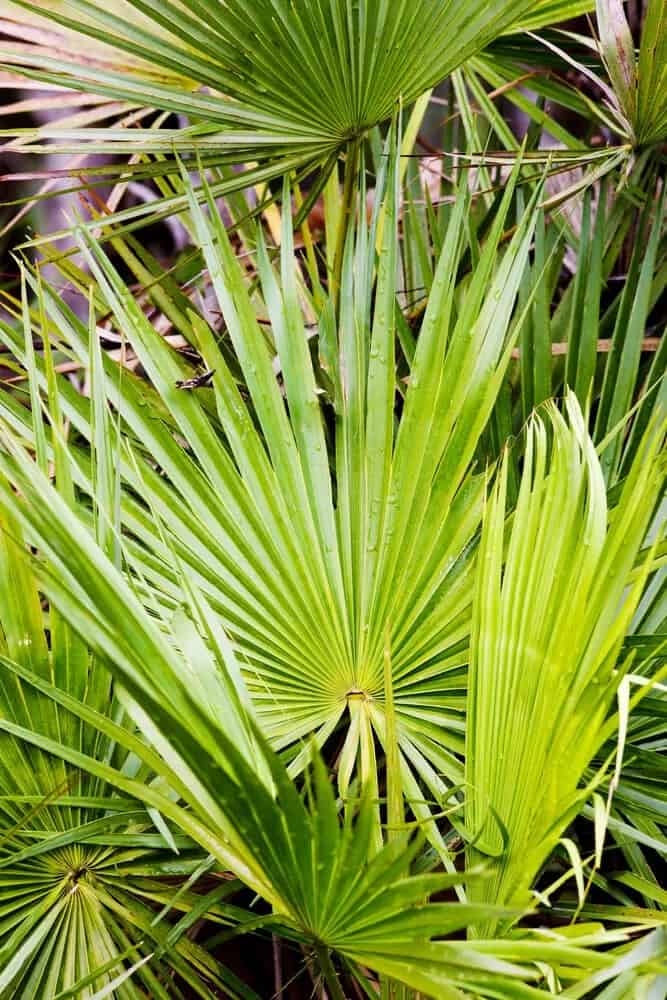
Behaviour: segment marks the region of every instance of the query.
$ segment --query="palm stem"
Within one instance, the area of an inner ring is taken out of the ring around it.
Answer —
[[[317,958],[320,970],[322,974],[323,984],[326,985],[329,1000],[346,1000],[345,996],[341,987],[339,979],[332,962],[328,948],[323,945],[317,945],[316,950]]]
[[[336,242],[336,247],[334,259],[334,271],[332,293],[334,302],[337,303],[340,289],[343,259],[350,223],[353,219],[357,186],[357,180],[359,164],[360,138],[354,138],[348,145],[345,162],[343,193],[343,198]]]

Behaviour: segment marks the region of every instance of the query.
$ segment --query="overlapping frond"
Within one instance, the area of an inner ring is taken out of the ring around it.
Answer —
[[[4,509],[0,519],[0,577],[2,584],[0,671],[0,992],[6,999],[33,996],[48,1000],[69,991],[107,992],[115,982],[118,1000],[134,1000],[149,990],[154,997],[166,997],[164,982],[174,972],[198,987],[201,996],[214,996],[208,986],[229,989],[231,995],[250,997],[238,981],[195,943],[185,938],[177,920],[193,911],[210,913],[212,921],[228,922],[220,904],[236,885],[226,881],[218,893],[204,900],[189,888],[211,865],[197,844],[177,830],[173,836],[159,813],[67,759],[67,751],[98,761],[113,761],[120,772],[132,773],[138,768],[148,786],[161,781],[154,769],[156,759],[126,727],[110,721],[123,716],[118,701],[111,698],[111,678],[103,665],[53,605],[49,613],[50,650],[45,635],[36,580],[30,570],[20,524]],[[64,759],[49,752],[51,743],[66,749]],[[68,709],[70,699],[80,708],[77,716]],[[48,693],[55,682],[59,697],[54,700]],[[176,899],[175,876],[183,883]],[[163,911],[156,920],[155,905]]]
[[[352,975],[362,975],[360,967],[374,969],[414,988],[448,1000],[462,1000],[467,995],[524,1000],[546,996],[535,961],[569,967],[563,978],[579,981],[582,969],[594,967],[602,981],[617,962],[614,953],[598,952],[553,933],[549,941],[536,937],[468,941],[439,939],[490,917],[507,919],[519,913],[487,903],[426,902],[431,895],[464,881],[472,888],[486,873],[407,875],[418,844],[400,830],[380,851],[374,847],[374,806],[368,790],[340,822],[332,783],[318,757],[306,775],[306,796],[302,798],[283,765],[256,731],[255,753],[239,747],[229,731],[229,722],[254,728],[252,708],[243,708],[243,686],[230,646],[215,661],[220,672],[236,684],[236,709],[230,691],[213,695],[204,707],[186,669],[195,664],[189,651],[175,662],[157,624],[134,600],[126,582],[40,472],[31,469],[31,460],[17,454],[3,461],[3,469],[25,493],[16,513],[43,554],[40,575],[45,592],[77,631],[90,630],[90,613],[85,607],[85,594],[103,575],[107,586],[125,599],[127,628],[134,641],[126,652],[119,633],[94,635],[96,649],[114,662],[114,676],[123,688],[122,701],[146,737],[160,750],[161,785],[147,784],[110,761],[100,760],[45,736],[38,727],[13,726],[2,719],[1,728],[29,746],[37,746],[160,814],[271,904],[271,912],[247,917],[251,929],[265,928],[314,946],[334,990],[339,987],[329,953],[344,960]],[[68,708],[74,718],[88,718],[105,735],[115,726],[27,670],[23,672],[24,681]],[[121,747],[133,742],[139,762],[155,767],[155,753],[127,732],[118,734]],[[50,501],[51,533],[37,512],[36,496]],[[64,540],[71,532],[80,544],[73,560]],[[159,666],[162,686],[155,686],[155,666]],[[9,502],[4,488],[0,496],[3,509]],[[605,943],[605,935],[596,934],[594,943]]]

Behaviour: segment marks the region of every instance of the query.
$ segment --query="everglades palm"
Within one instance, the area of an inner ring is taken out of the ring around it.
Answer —
[[[533,996],[540,976],[521,963],[536,960],[597,970],[595,983],[613,975],[615,957],[542,940],[484,940],[485,928],[519,917],[527,900],[524,890],[517,909],[498,909],[473,877],[391,883],[393,864],[406,873],[412,856],[405,845],[381,849],[377,745],[384,745],[410,809],[451,869],[452,861],[424,793],[449,811],[456,830],[477,830],[457,817],[462,750],[462,692],[474,589],[475,541],[482,515],[486,478],[471,464],[522,322],[511,323],[517,286],[524,271],[535,214],[528,215],[502,257],[496,254],[511,187],[471,277],[457,281],[468,193],[461,189],[449,226],[407,387],[397,386],[394,350],[397,158],[388,170],[383,251],[376,288],[370,278],[380,206],[369,228],[361,218],[343,266],[338,329],[332,302],[322,303],[316,356],[303,321],[289,225],[282,232],[280,283],[260,238],[261,301],[252,298],[212,200],[206,216],[191,193],[192,218],[226,323],[222,337],[176,295],[160,299],[197,347],[214,389],[181,387],[193,372],[154,329],[98,245],[80,230],[81,246],[96,282],[90,300],[103,313],[110,308],[143,363],[150,385],[101,354],[93,313],[87,329],[36,274],[26,275],[37,307],[31,312],[26,293],[23,336],[6,324],[2,334],[29,376],[32,416],[11,393],[3,396],[4,443],[1,505],[42,555],[32,566],[40,589],[118,679],[118,699],[145,735],[130,748],[160,779],[146,787],[116,765],[55,738],[42,721],[4,718],[0,725],[22,745],[37,746],[142,804],[270,903],[276,933],[311,941],[332,983],[331,950],[363,978],[360,964],[442,997],[458,997],[456,985],[485,996]],[[320,771],[311,805],[297,804],[286,774],[259,734],[257,723],[298,771],[311,754],[304,741],[311,732],[322,744],[338,725],[345,736],[338,769],[349,833],[337,833],[330,791]],[[128,750],[130,734],[53,684],[8,660],[4,676],[15,675]],[[54,373],[49,341],[93,372],[90,402]],[[430,891],[449,884],[479,900],[479,908],[408,908]],[[335,872],[347,865],[355,844],[368,874],[345,900],[330,896]],[[306,886],[293,836],[314,844],[328,858]],[[335,451],[327,462],[322,376],[334,401]],[[435,934],[478,923],[473,946],[432,940]],[[644,486],[630,493],[647,505],[655,492],[653,464],[647,463]],[[377,879],[381,886],[366,919],[358,923],[360,898]],[[354,827],[356,769],[369,796]],[[652,938],[637,960],[641,978],[660,946]],[[570,468],[563,464],[550,481],[567,494]],[[568,445],[581,448],[583,430],[574,418]],[[52,458],[57,477],[64,499],[45,478]],[[46,436],[39,414],[46,405],[55,431]],[[43,358],[32,350],[33,331],[47,343]],[[257,319],[256,308],[269,312],[272,337]],[[22,452],[21,440],[36,452],[37,466]],[[604,518],[598,503],[593,521],[597,533]],[[79,440],[64,433],[64,418],[76,429]],[[588,943],[615,941],[598,931]],[[479,855],[498,853],[481,839]],[[545,858],[536,851],[532,875]],[[533,495],[531,517],[541,510]],[[557,536],[548,549],[558,557]]]
[[[132,753],[161,779],[149,784],[113,760],[99,759],[50,735],[42,719],[25,726],[2,717],[0,728],[28,748],[37,747],[161,816],[168,828],[199,844],[205,855],[257,892],[272,907],[266,917],[248,914],[249,927],[263,926],[283,936],[308,942],[315,950],[332,996],[342,995],[332,956],[363,984],[368,967],[444,1000],[460,1000],[471,993],[485,997],[529,998],[547,995],[540,985],[544,968],[556,967],[572,998],[586,995],[621,972],[624,984],[654,981],[661,938],[648,936],[636,956],[590,947],[617,943],[620,935],[594,931],[581,947],[557,932],[487,940],[479,932],[473,941],[441,940],[462,927],[517,918],[523,910],[495,906],[483,892],[488,873],[409,876],[418,843],[410,845],[409,835],[395,828],[387,846],[377,849],[373,803],[368,788],[358,804],[349,803],[341,828],[331,785],[319,761],[307,774],[305,802],[257,728],[253,707],[232,649],[192,571],[180,562],[179,578],[187,624],[155,607],[148,614],[132,585],[99,546],[81,518],[14,439],[5,437],[0,486],[0,505],[16,519],[41,554],[33,566],[40,588],[78,634],[87,634],[97,654],[112,670],[121,702],[144,736],[145,743],[30,670],[5,662],[5,677],[18,673],[27,687],[49,699]],[[471,895],[479,891],[480,903],[423,903],[430,894],[464,880]],[[628,485],[628,498],[645,505],[648,491],[643,482]],[[581,443],[581,426],[565,433],[558,417],[555,429],[576,449]],[[554,466],[552,483],[567,492],[570,470]],[[656,467],[650,462],[641,469],[644,478],[652,475]],[[604,531],[604,522],[595,518],[594,531]],[[502,546],[492,551],[495,561],[502,557]],[[205,897],[200,913],[214,901]],[[491,552],[488,534],[484,540],[485,552]],[[158,953],[172,944],[168,935]],[[589,981],[583,970],[595,970]]]
[[[630,949],[623,935],[591,930],[585,944],[622,945],[616,954],[572,947],[559,935],[503,938],[497,931],[522,916],[543,863],[604,774],[618,720],[611,706],[626,666],[617,657],[651,562],[636,558],[662,479],[657,437],[641,437],[661,391],[644,403],[625,449],[610,432],[632,402],[639,348],[660,255],[660,219],[632,268],[641,280],[622,297],[596,421],[609,500],[578,410],[571,401],[568,427],[550,410],[555,452],[546,476],[545,426],[533,422],[527,451],[512,449],[519,505],[506,526],[507,460],[483,518],[489,469],[486,424],[503,441],[502,395],[512,348],[519,338],[522,353],[521,418],[550,393],[550,313],[541,279],[548,251],[542,218],[528,267],[540,186],[525,214],[514,176],[480,233],[470,226],[471,194],[459,188],[445,229],[436,224],[428,308],[416,339],[396,309],[400,175],[393,139],[380,168],[372,224],[345,225],[356,182],[357,148],[369,128],[451,65],[453,38],[444,38],[448,5],[283,5],[128,4],[142,19],[124,20],[76,0],[77,27],[143,60],[129,73],[21,54],[29,73],[75,86],[189,115],[192,128],[178,132],[71,134],[71,149],[131,150],[143,159],[127,176],[158,176],[166,210],[182,208],[218,300],[201,313],[167,275],[156,274],[144,250],[109,226],[106,235],[201,362],[194,368],[160,336],[94,238],[100,217],[76,228],[78,245],[93,278],[59,260],[58,265],[90,295],[91,321],[87,329],[33,270],[28,272],[22,333],[5,324],[2,334],[29,383],[30,413],[14,393],[4,396],[1,504],[17,567],[26,559],[22,536],[38,551],[28,609],[47,594],[50,614],[86,638],[85,663],[73,690],[49,657],[26,659],[10,621],[2,677],[22,695],[5,701],[0,722],[18,759],[31,754],[47,778],[25,797],[26,770],[17,769],[4,829],[15,841],[4,867],[44,908],[34,934],[29,916],[5,944],[7,989],[98,987],[123,995],[135,971],[152,990],[163,966],[197,964],[204,980],[232,992],[238,984],[180,939],[190,917],[165,936],[135,898],[168,905],[163,887],[146,882],[154,848],[190,849],[196,868],[175,861],[181,884],[176,905],[225,920],[224,894],[198,900],[183,881],[211,864],[232,873],[269,905],[266,928],[313,948],[333,997],[340,993],[336,967],[364,982],[363,966],[439,996],[533,997],[567,984],[566,996],[605,995],[659,988],[660,931]],[[257,261],[257,283],[239,265],[217,209],[215,195],[286,170],[322,167],[315,195],[341,152],[349,164],[335,278],[328,295],[310,259],[308,287],[295,267],[291,222],[285,210],[279,259],[246,224],[238,229]],[[492,873],[408,878],[417,848],[404,838],[402,794],[447,867],[454,868],[444,837],[460,832]],[[598,325],[575,286],[568,335],[573,350],[563,377],[587,401]],[[622,535],[624,560],[611,588],[600,573],[595,610],[608,618],[627,580],[636,584],[604,649],[581,594]],[[563,724],[535,735],[515,723],[523,707],[497,688],[507,679],[536,705],[559,711]],[[105,790],[84,800],[96,832],[75,825],[82,799],[45,805],[57,772]],[[151,941],[140,954],[119,947],[111,900],[129,901]],[[139,378],[100,354],[97,323],[101,318],[133,348],[147,378]],[[413,41],[427,28],[446,42],[431,61],[366,44],[374,34]],[[322,747],[336,733],[343,826],[321,764],[309,770],[311,733]],[[633,786],[625,784],[625,818],[602,816],[613,830],[657,844],[652,817],[632,811]],[[457,59],[492,37],[469,6],[457,12]],[[92,373],[90,402],[55,374],[49,345]],[[123,726],[89,705],[81,676],[112,688]],[[542,564],[571,568],[547,589],[516,555],[534,542]],[[572,768],[548,769],[550,749],[568,759],[562,744],[594,701]],[[597,673],[581,668],[583,690],[562,691],[551,667],[590,656]],[[550,628],[562,605],[583,623],[572,650]],[[201,170],[215,169],[197,190],[170,152],[199,153]],[[58,980],[59,957],[95,934],[100,945]],[[518,615],[540,639],[541,670],[522,672],[535,647],[511,630]],[[538,527],[550,505],[567,514],[568,537]],[[590,256],[599,293],[604,221],[596,223]],[[471,619],[473,627],[470,709],[464,744],[464,698]],[[453,886],[464,903],[421,905],[429,893]],[[66,844],[42,834],[41,813],[57,826],[66,817]],[[91,747],[62,737],[63,721],[91,735]],[[303,803],[268,741],[294,774],[305,771]],[[653,5],[643,66],[653,73],[650,39],[660,29]],[[511,772],[494,766],[520,745],[528,748]],[[227,173],[231,163],[259,162],[241,181]],[[471,944],[434,939],[470,926]],[[506,249],[505,232],[516,203],[520,225]],[[351,868],[360,873],[341,894],[336,884]],[[623,842],[636,879],[647,871]],[[655,731],[656,707],[635,735]],[[639,144],[635,117],[625,157]],[[122,817],[104,807],[124,795]],[[384,764],[389,805],[380,809]],[[44,357],[34,354],[33,333],[44,341]],[[287,95],[279,109],[272,86]],[[650,381],[660,386],[658,357]],[[37,698],[39,716],[23,709]]]

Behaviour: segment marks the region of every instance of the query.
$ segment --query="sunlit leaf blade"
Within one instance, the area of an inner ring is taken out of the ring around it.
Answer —
[[[416,989],[431,989],[435,995],[460,1000],[471,990],[483,997],[529,998],[543,996],[532,960],[566,962],[573,968],[607,969],[615,960],[558,938],[490,941],[432,940],[487,919],[508,919],[514,911],[488,904],[424,903],[429,896],[464,880],[471,886],[486,878],[485,872],[405,876],[405,872],[420,843],[404,832],[378,852],[372,852],[373,806],[367,794],[340,825],[333,790],[325,768],[316,756],[306,778],[306,800],[300,796],[281,763],[258,736],[258,746],[273,779],[271,791],[213,715],[208,716],[188,692],[184,679],[166,660],[160,664],[165,686],[161,689],[145,687],[137,653],[137,670],[114,669],[117,679],[128,686],[128,707],[139,725],[158,743],[167,758],[160,767],[168,781],[179,786],[187,811],[162,797],[165,811],[221,863],[246,874],[252,869],[260,877],[251,881],[274,906],[273,917],[263,923],[281,933],[310,941],[356,963],[386,973]],[[161,795],[111,767],[45,738],[38,731],[1,722],[2,728],[28,744],[48,749],[55,757],[77,764],[84,773],[104,775],[109,786],[155,806]],[[76,596],[62,576],[61,543],[44,546],[55,572],[43,580],[46,591],[76,628],[87,627]],[[89,580],[104,557],[92,538],[83,536],[75,563],[82,579]],[[23,671],[22,677],[58,702],[65,701],[72,713],[96,720],[80,705]],[[47,482],[37,477],[36,488],[52,499],[55,519],[71,525],[66,508]],[[115,590],[124,587],[118,571],[106,564],[106,579]],[[27,527],[39,528],[32,504],[19,511]],[[229,836],[242,847],[250,869],[228,849]],[[154,758],[151,750],[137,742],[138,759],[148,762]],[[198,783],[183,783],[180,778],[197,770]],[[96,721],[105,731],[114,728],[100,716]],[[223,820],[225,836],[216,825],[216,816]],[[17,457],[16,476],[25,463]],[[149,679],[152,666],[145,666],[143,675]]]
[[[535,416],[529,427],[522,484],[509,533],[505,526],[507,460],[503,466],[485,512],[478,573],[472,644],[465,774],[471,790],[466,803],[466,822],[471,839],[470,861],[490,858],[495,877],[472,891],[472,897],[507,903],[528,900],[530,884],[565,828],[592,790],[580,784],[596,751],[614,726],[614,700],[629,663],[618,658],[642,591],[648,565],[624,595],[664,479],[663,430],[649,427],[609,522],[602,469],[573,394],[566,398],[567,422],[550,403],[548,411],[552,439],[549,444],[546,425]]]

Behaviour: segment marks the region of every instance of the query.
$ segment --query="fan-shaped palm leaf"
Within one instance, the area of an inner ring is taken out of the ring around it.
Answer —
[[[19,525],[6,512],[2,514],[0,538],[0,618],[4,639],[0,660],[0,747],[0,994],[7,999],[32,996],[48,1000],[72,990],[75,995],[90,996],[116,982],[118,1000],[134,1000],[149,990],[154,997],[166,998],[165,980],[175,972],[197,988],[201,997],[213,997],[206,984],[228,989],[233,996],[252,998],[252,994],[195,943],[182,936],[164,917],[172,907],[179,916],[202,904],[188,886],[212,865],[195,843],[178,833],[174,838],[158,813],[76,766],[45,752],[15,734],[23,726],[47,739],[99,761],[113,761],[121,771],[138,772],[149,785],[156,781],[150,754],[136,755],[140,741],[125,729],[122,744],[90,724],[96,705],[103,710],[111,699],[110,675],[53,607],[50,613],[51,651],[47,647],[37,589],[25,557]],[[65,696],[85,699],[78,718],[25,679],[26,673],[48,687],[54,681]],[[218,905],[236,884],[226,881],[216,897],[204,900],[213,920],[226,920]],[[160,958],[153,955],[171,936],[171,946]],[[109,703],[111,713],[118,715],[118,702]],[[182,891],[177,894],[174,879],[180,877]]]
[[[112,690],[112,680],[102,661],[51,604],[45,620],[39,587],[26,556],[21,526],[7,509],[0,514],[0,723],[2,729],[0,761],[0,994],[6,999],[33,996],[47,1000],[72,990],[74,995],[91,996],[115,983],[120,1000],[139,997],[143,986],[155,997],[166,998],[165,980],[175,972],[197,989],[199,997],[213,996],[207,984],[230,990],[230,995],[252,998],[252,994],[194,942],[187,939],[167,913],[210,912],[213,920],[225,920],[219,904],[235,885],[227,881],[203,904],[190,887],[212,864],[193,841],[179,833],[174,837],[158,812],[108,786],[101,778],[16,736],[16,728],[25,727],[71,751],[114,766],[153,787],[161,784],[159,758],[143,749]],[[95,515],[92,530],[100,545],[114,558],[116,477],[113,468],[117,437],[104,406],[99,349],[92,345],[91,376],[97,401],[91,415],[93,432],[91,472],[95,486]],[[73,506],[76,501],[49,351],[46,353],[48,396],[51,402],[52,433],[44,428],[39,404],[32,415],[37,461],[42,470],[54,463],[59,497]],[[62,700],[56,701],[45,692],[55,683]],[[67,709],[67,700],[72,698],[80,709],[78,716]],[[169,938],[172,946],[158,957],[151,957]],[[26,312],[27,350],[31,353],[29,316]],[[32,383],[32,401],[39,399],[37,382]],[[108,728],[93,725],[97,716]],[[179,893],[173,882],[180,877]]]
[[[425,782],[436,802],[462,776],[454,752],[463,750],[461,700],[472,589],[472,546],[481,516],[484,476],[473,472],[475,450],[494,403],[511,352],[510,320],[534,225],[534,207],[528,211],[497,267],[496,250],[513,193],[510,184],[474,273],[459,292],[455,283],[467,194],[462,189],[449,226],[399,420],[396,416],[395,313],[397,162],[394,157],[386,203],[387,218],[373,313],[371,307],[375,235],[361,219],[355,247],[349,242],[343,274],[340,324],[336,332],[331,303],[322,310],[318,345],[334,389],[335,444],[329,459],[325,421],[297,292],[290,223],[286,217],[282,240],[282,290],[260,241],[258,267],[275,340],[268,342],[212,200],[208,219],[189,190],[192,218],[250,399],[244,401],[213,331],[192,311],[184,318],[189,339],[199,348],[214,388],[214,412],[206,390],[184,390],[176,385],[189,374],[144,315],[95,242],[82,233],[82,248],[102,295],[147,371],[154,390],[108,365],[106,395],[122,416],[131,452],[119,467],[126,484],[122,517],[147,597],[167,609],[183,601],[174,577],[176,559],[186,563],[233,638],[264,730],[276,747],[286,749],[298,768],[300,740],[314,732],[322,745],[343,720],[345,736],[339,771],[343,795],[359,762],[364,779],[378,783],[373,740],[385,741],[385,660],[389,657],[400,735],[405,789],[421,817],[427,814],[415,775]],[[43,290],[44,311],[62,343],[86,366],[90,364],[88,335],[53,292]],[[90,440],[91,425],[85,402],[63,384],[63,404],[77,429]],[[96,493],[84,460],[76,468],[77,482],[90,496]],[[26,427],[20,409],[6,400],[5,417]],[[18,356],[25,354],[8,327],[5,334]],[[176,443],[175,433],[187,441],[188,451]]]
[[[152,173],[174,172],[175,164],[168,154],[177,149],[184,155],[198,150],[207,165],[254,164],[244,177],[228,177],[215,184],[216,193],[285,173],[289,169],[319,167],[319,180],[322,184],[338,155],[360,141],[372,127],[389,119],[398,101],[408,105],[501,33],[524,22],[532,26],[580,12],[582,3],[552,2],[535,4],[527,0],[475,0],[464,5],[447,0],[413,0],[405,2],[331,0],[293,4],[277,0],[234,1],[222,4],[205,0],[128,0],[110,7],[95,0],[69,0],[43,9],[48,20],[103,44],[102,59],[113,49],[130,63],[115,70],[102,62],[5,46],[10,64],[37,80],[185,116],[190,127],[178,129],[80,129],[57,126],[37,132],[37,145],[21,135],[16,150],[27,152],[55,140],[59,151],[139,154],[141,163],[119,167],[125,177],[146,172],[145,156],[159,154]],[[183,200],[168,203],[171,211],[183,205]],[[32,11],[34,4],[17,4]]]
[[[619,654],[643,590],[650,561],[636,574],[635,563],[664,483],[665,471],[661,429],[651,426],[630,469],[609,524],[602,469],[573,394],[567,398],[569,425],[549,403],[553,437],[550,463],[545,427],[536,417],[530,426],[523,478],[505,557],[507,463],[504,463],[485,516],[480,553],[471,656],[468,725],[466,738],[467,824],[475,840],[469,857],[492,856],[496,878],[481,886],[479,898],[502,902],[525,900],[536,873],[596,784],[579,787],[594,755],[617,724],[613,702],[632,658],[619,661]]]

